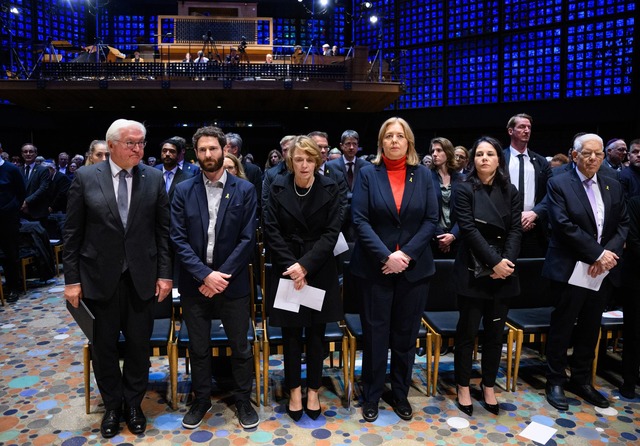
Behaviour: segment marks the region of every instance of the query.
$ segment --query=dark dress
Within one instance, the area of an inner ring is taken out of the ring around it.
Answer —
[[[335,182],[328,177],[316,174],[314,183],[311,189],[297,189],[301,195],[309,192],[305,197],[299,197],[293,189],[293,174],[289,173],[275,179],[272,185],[264,222],[265,240],[273,262],[273,295],[269,297],[269,316],[271,325],[285,327],[307,327],[315,324],[336,321],[342,319],[342,306],[340,298],[337,268],[333,252],[340,229],[340,208],[339,189]],[[285,270],[296,262],[300,263],[307,271],[306,278],[308,285],[326,290],[322,311],[318,311],[302,306],[298,313],[273,308],[273,300],[278,281]]]

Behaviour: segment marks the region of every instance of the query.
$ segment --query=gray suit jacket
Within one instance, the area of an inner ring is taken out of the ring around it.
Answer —
[[[160,278],[172,279],[171,258],[169,252],[169,230],[170,216],[168,200],[161,171],[141,164],[133,168],[132,190],[126,231],[120,219],[111,175],[110,162],[106,161],[79,169],[69,191],[67,217],[64,230],[65,284],[81,283],[84,298],[96,300],[108,300],[115,294],[125,259],[135,288],[141,299],[148,300],[154,296],[156,280]]]

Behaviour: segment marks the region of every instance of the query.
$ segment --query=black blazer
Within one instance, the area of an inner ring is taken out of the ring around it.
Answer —
[[[623,284],[627,287],[636,291],[640,290],[640,274],[638,274],[640,266],[640,196],[636,196],[629,199],[627,203],[629,218],[629,231],[623,256],[622,273]]]
[[[140,164],[133,168],[132,190],[126,231],[122,224],[118,210],[109,161],[105,161],[94,165],[81,167],[77,172],[68,194],[67,216],[64,229],[64,248],[65,284],[81,284],[84,298],[105,301],[112,297],[117,287],[125,258],[135,288],[140,298],[146,300],[153,298],[157,278],[172,279],[171,258],[169,252],[169,206],[162,173],[152,167]]]
[[[535,171],[535,196],[534,201],[535,205],[533,210],[537,215],[541,222],[546,222],[548,218],[546,204],[547,204],[546,200],[543,200],[547,192],[547,182],[553,175],[550,166],[545,157],[538,154],[528,149],[529,159]],[[509,168],[509,164],[511,160],[511,152],[509,148],[503,150],[505,157],[506,167],[507,173]],[[520,204],[523,206],[524,202]]]
[[[347,175],[347,168],[343,156],[338,158],[327,162],[327,166],[334,167],[332,168],[341,170],[346,181]],[[354,177],[353,185],[355,185],[355,179],[359,171],[365,166],[370,164],[369,162],[361,159],[355,156],[354,162],[353,179]],[[350,199],[352,190],[350,190],[348,199]],[[348,181],[347,184],[348,187]]]
[[[27,180],[25,176],[26,190],[26,196],[25,200],[28,206],[28,216],[34,219],[40,219],[48,216],[49,198],[49,194],[50,176],[48,168],[44,167],[40,165],[34,164],[33,169]],[[23,173],[24,175],[24,168],[22,168]]]
[[[506,279],[493,279],[489,277],[474,278],[470,250],[479,261],[491,267],[496,266],[504,257],[515,263],[520,251],[520,242],[522,237],[521,212],[522,207],[517,189],[511,183],[505,191],[494,182],[491,187],[480,186],[476,190],[470,181],[463,181],[456,184],[454,188],[454,205],[453,219],[460,228],[461,241],[454,264],[454,281],[457,293],[463,296],[481,298],[504,298],[519,295],[520,289],[516,271]],[[503,250],[500,256],[490,245],[503,244]]]
[[[403,197],[399,215],[396,206],[386,168],[382,162],[380,165],[368,165],[361,169],[356,180],[352,202],[352,215],[357,237],[350,264],[352,275],[381,283],[387,283],[393,279],[381,272],[382,261],[392,253],[396,251],[397,247],[412,259],[408,268],[402,273],[408,281],[413,282],[428,278],[436,272],[430,242],[435,233],[438,217],[438,205],[430,172],[425,166],[407,166]]]
[[[621,256],[629,226],[629,221],[622,187],[618,181],[598,174],[597,179],[605,210],[605,217],[601,243],[597,242],[597,231],[596,224],[587,195],[576,171],[572,170],[565,174],[554,177],[549,181],[548,188],[549,213],[551,228],[551,237],[542,272],[543,276],[559,282],[568,282],[577,261],[591,264],[595,262],[605,248]],[[619,269],[617,265],[608,276],[614,286],[619,286]]]
[[[52,212],[66,212],[67,196],[71,183],[71,181],[68,176],[58,171],[56,171],[51,181],[49,188],[49,203],[48,207],[52,208]]]
[[[264,231],[265,241],[274,265],[274,286],[287,268],[297,262],[307,270],[306,278],[309,285],[326,290],[323,306],[320,314],[301,305],[299,314],[275,309],[269,312],[272,323],[276,326],[307,326],[312,323],[336,321],[342,317],[342,306],[340,298],[337,268],[333,252],[340,230],[339,188],[331,178],[316,173],[313,188],[313,202],[303,211],[293,188],[293,173],[276,176],[272,185],[266,212],[264,216]],[[269,296],[271,306],[274,296]]]

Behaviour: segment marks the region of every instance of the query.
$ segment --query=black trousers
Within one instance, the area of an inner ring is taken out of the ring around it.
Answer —
[[[303,352],[303,348],[306,344],[306,357],[307,387],[311,389],[317,389],[321,386],[322,378],[322,372],[324,357],[324,345],[323,341],[327,324],[322,323],[307,327],[282,327],[285,379],[285,383],[288,389],[294,389],[301,386],[301,356]],[[305,335],[305,339],[303,342],[303,329]]]
[[[591,383],[592,364],[601,324],[601,319],[611,288],[610,282],[605,278],[598,292],[551,280],[550,291],[556,297],[557,302],[551,316],[550,326],[547,341],[546,353],[547,359],[547,382],[553,385],[565,385],[567,380],[566,367],[571,366],[571,380],[580,385]],[[567,350],[573,341],[573,352],[570,364],[568,359]]]
[[[114,296],[106,301],[96,301],[87,296],[85,303],[95,316],[95,333],[92,348],[92,357],[94,373],[106,410],[122,408],[123,401],[129,407],[139,406],[147,390],[150,364],[150,339],[153,327],[153,310],[154,298],[143,300],[138,296],[129,273],[125,271],[121,276]],[[118,347],[120,332],[125,336],[124,363],[122,372],[119,363],[120,354]]]
[[[628,386],[635,387],[638,378],[638,374],[640,366],[640,303],[638,299],[639,290],[626,287],[622,289],[623,313],[624,329],[623,327],[624,343],[624,347],[622,357],[622,376],[624,384]]]
[[[19,271],[18,265],[19,257],[20,224],[18,212],[13,213],[0,214],[0,249],[5,253],[5,259],[3,263],[7,291],[17,291],[21,289]]]
[[[531,230],[524,232],[521,241],[521,248],[518,258],[544,258],[546,255],[548,244],[548,240],[546,228],[542,226],[538,220],[535,227]]]
[[[363,304],[361,312],[361,319],[363,331],[363,344],[362,379],[364,390],[363,398],[367,402],[378,402],[383,394],[388,360],[388,350],[391,348],[390,377],[393,399],[398,400],[407,399],[415,357],[415,348],[421,319],[426,303],[430,283],[427,279],[417,282],[408,282],[402,273],[392,278],[388,284],[382,285],[360,278],[359,283],[363,296]]]
[[[472,362],[474,342],[479,330],[481,319],[483,324],[484,332],[482,343],[482,355],[481,360],[482,382],[485,387],[494,387],[501,357],[505,322],[509,307],[507,299],[484,299],[458,296],[458,306],[460,314],[456,330],[454,362],[455,382],[460,386],[469,386],[472,370]]]
[[[211,322],[213,318],[220,318],[227,336],[231,350],[231,369],[234,380],[234,387],[231,391],[236,401],[249,400],[253,383],[253,354],[251,345],[247,338],[250,318],[249,296],[231,299],[222,294],[207,298],[199,294],[195,296],[182,295],[183,318],[188,327],[189,339],[189,350],[192,372],[192,387],[196,400],[209,401],[212,389],[212,358],[210,342]]]

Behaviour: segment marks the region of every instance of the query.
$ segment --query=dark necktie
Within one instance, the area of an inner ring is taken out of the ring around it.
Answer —
[[[26,165],[24,170],[25,174],[25,178],[28,179],[30,170],[30,166],[28,165]]]
[[[126,179],[127,171],[123,169],[119,173],[119,184],[118,189],[117,200],[118,208],[122,223],[126,230],[126,226],[128,214],[128,192]]]
[[[173,173],[172,171],[166,171],[165,174],[165,188],[167,193],[168,193],[171,185],[171,180]]]
[[[349,189],[352,190],[353,188],[353,181],[354,177],[353,166],[353,162],[348,162],[347,165],[347,178]]]
[[[518,190],[522,204],[523,208],[524,206],[524,190],[525,186],[524,169],[525,165],[524,164],[524,154],[520,154],[518,155],[519,161],[519,173]]]

